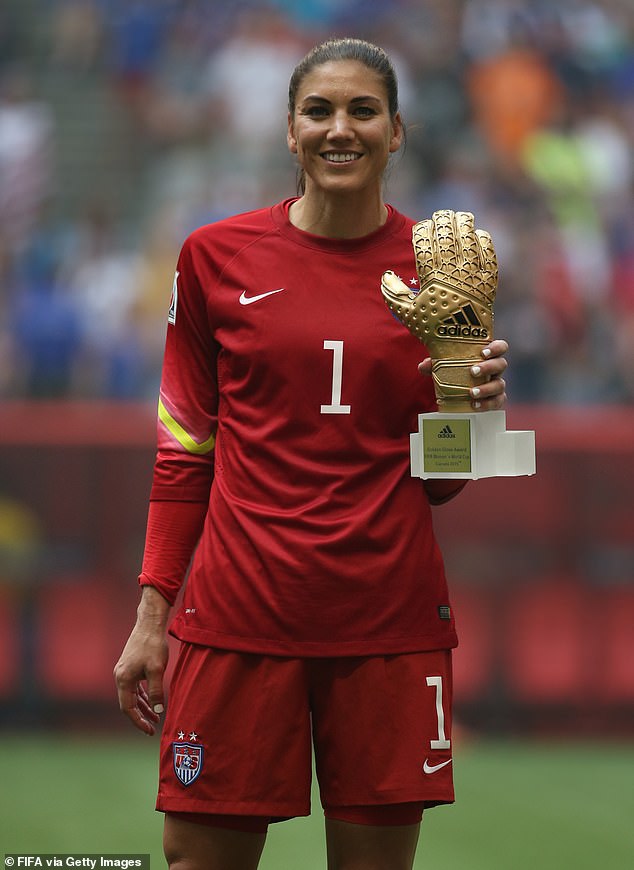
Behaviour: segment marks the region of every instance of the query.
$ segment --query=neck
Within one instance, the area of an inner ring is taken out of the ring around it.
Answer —
[[[374,232],[386,222],[388,212],[380,194],[370,199],[367,194],[354,197],[344,193],[340,196],[326,195],[321,191],[313,192],[307,189],[306,193],[291,206],[289,215],[291,223],[297,228],[313,234],[329,238],[359,238]]]

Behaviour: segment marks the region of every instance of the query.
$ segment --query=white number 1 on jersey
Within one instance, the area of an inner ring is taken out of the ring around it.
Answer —
[[[343,371],[343,348],[344,342],[341,340],[324,340],[323,346],[325,350],[331,350],[333,354],[332,387],[331,403],[328,405],[321,404],[321,414],[350,414],[351,406],[341,404],[342,381]]]

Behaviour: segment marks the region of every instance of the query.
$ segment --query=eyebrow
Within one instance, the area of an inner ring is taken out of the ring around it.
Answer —
[[[370,101],[381,102],[379,97],[372,95],[364,95],[362,96],[354,97],[350,99],[350,103],[358,103]],[[302,102],[313,101],[321,103],[330,104],[331,100],[316,94],[310,94],[302,99]]]

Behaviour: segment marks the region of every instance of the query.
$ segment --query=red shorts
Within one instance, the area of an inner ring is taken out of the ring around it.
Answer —
[[[310,814],[313,743],[322,805],[327,815],[346,819],[336,809],[414,804],[426,807],[454,801],[451,755],[451,651],[440,651],[372,657],[304,659],[263,656],[183,644],[173,677],[161,741],[160,775],[157,808],[163,812],[267,817],[272,820]]]

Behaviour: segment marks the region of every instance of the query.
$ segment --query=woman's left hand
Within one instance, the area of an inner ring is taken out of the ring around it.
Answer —
[[[508,365],[505,356],[508,350],[508,344],[505,340],[497,339],[489,343],[481,352],[482,362],[472,367],[471,371],[474,376],[485,377],[486,381],[470,389],[473,410],[487,411],[503,409],[506,401],[506,385],[502,376]],[[432,360],[428,358],[419,364],[419,371],[423,374],[431,375]]]

